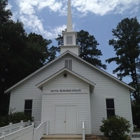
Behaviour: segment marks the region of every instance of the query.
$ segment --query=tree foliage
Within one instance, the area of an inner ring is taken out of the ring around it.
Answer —
[[[53,41],[45,39],[40,35],[38,35],[34,33],[27,34],[25,31],[22,23],[18,21],[14,22],[14,21],[10,19],[11,15],[12,15],[10,10],[5,10],[5,8],[7,4],[7,0],[0,0],[0,115],[4,113],[1,111],[6,109],[4,108],[8,108],[8,102],[7,104],[8,99],[7,95],[3,94],[5,90],[13,85],[33,72],[45,64],[49,62],[55,58],[58,48],[53,46],[51,48],[50,45]]]
[[[134,122],[140,127],[140,123],[139,118],[135,111],[140,109],[140,75],[139,71],[140,65],[140,24],[137,20],[137,18],[133,18],[129,19],[130,18],[125,18],[117,25],[116,29],[113,29],[112,31],[114,38],[115,39],[109,40],[109,45],[112,45],[114,48],[115,53],[116,51],[116,56],[112,58],[107,59],[106,62],[110,63],[114,61],[117,65],[117,68],[112,72],[117,73],[118,77],[122,80],[122,78],[127,77],[125,76],[130,76],[132,80],[129,84],[135,88],[136,89],[133,93],[133,97],[135,100],[133,104],[134,105],[132,109],[133,109],[133,118],[135,118]],[[137,114],[140,114],[140,111],[138,111]],[[135,109],[133,108],[136,107]]]
[[[4,116],[0,116],[0,121],[1,119],[0,123],[0,127],[2,127],[8,125],[10,124],[8,123],[14,123],[12,124],[18,123],[22,120],[24,121],[22,122],[27,122],[28,120],[33,121],[33,117],[31,117],[28,115],[24,114],[24,112],[14,112],[16,113],[11,113],[8,115]]]
[[[114,48],[115,53],[116,51],[116,57],[110,58],[105,61],[109,63],[115,61],[118,66],[118,67],[112,72],[117,73],[118,77],[121,79],[126,76],[130,76],[132,79],[132,83],[135,88],[136,88],[137,92],[137,94],[135,91],[134,97],[135,99],[139,99],[140,98],[138,85],[137,72],[138,60],[140,53],[140,25],[136,18],[130,18],[132,19],[126,18],[125,18],[117,25],[116,29],[113,29],[112,31],[113,35],[115,38],[111,40],[109,40],[109,45],[112,45]]]
[[[103,65],[100,59],[98,58],[103,55],[102,54],[101,50],[97,49],[97,47],[99,44],[93,35],[90,35],[89,32],[82,30],[78,32],[77,33],[77,45],[81,46],[80,47],[80,53],[79,57],[83,58],[83,59],[92,64],[95,66],[99,67],[100,68],[106,69],[106,65],[104,63]],[[59,35],[58,36],[56,39],[58,41],[58,45],[63,45],[63,36]]]
[[[11,11],[7,9],[4,8],[7,6],[8,2],[8,0],[0,0],[0,26],[1,26],[9,20],[9,19],[12,15]]]

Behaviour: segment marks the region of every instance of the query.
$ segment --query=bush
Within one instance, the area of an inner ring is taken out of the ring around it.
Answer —
[[[134,128],[134,132],[140,132],[140,128]]]
[[[131,125],[130,126],[129,120],[128,122],[125,118],[118,116],[113,116],[106,119],[103,119],[102,121],[103,125],[101,126],[100,127],[100,131],[104,133],[104,137],[105,136],[109,138],[109,140],[127,140],[127,135],[125,134],[130,132],[130,130],[129,129]]]
[[[24,112],[14,112],[16,113],[12,113],[6,116],[1,116],[0,119],[0,127],[5,126],[10,124],[8,123],[12,122],[14,125],[14,123],[18,123],[22,120],[25,122],[29,120],[32,121],[33,121],[33,117],[28,116],[30,115],[25,115]]]

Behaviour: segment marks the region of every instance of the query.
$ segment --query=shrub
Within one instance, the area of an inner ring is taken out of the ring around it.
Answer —
[[[100,131],[104,133],[104,137],[105,136],[109,138],[109,140],[127,140],[127,135],[125,134],[130,132],[130,130],[129,129],[131,125],[130,126],[129,120],[128,122],[125,118],[118,116],[113,116],[106,119],[103,119],[102,121],[103,125],[101,126],[100,127]]]
[[[140,128],[134,128],[134,132],[140,132]]]
[[[1,116],[0,119],[0,127],[4,126],[9,125],[10,121],[11,122],[14,124],[15,123],[19,123],[22,119],[24,122],[29,121],[27,120],[33,121],[33,117],[28,116],[30,115],[25,115],[24,112],[17,112],[13,113],[8,114],[10,115],[5,116]]]

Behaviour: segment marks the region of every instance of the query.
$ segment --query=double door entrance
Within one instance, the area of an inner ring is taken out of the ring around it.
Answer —
[[[55,134],[76,134],[77,132],[77,109],[76,105],[59,105],[55,107]]]

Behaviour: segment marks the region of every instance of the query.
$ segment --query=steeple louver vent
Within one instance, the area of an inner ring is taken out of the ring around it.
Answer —
[[[66,43],[67,45],[71,45],[73,43],[72,36],[66,36]]]
[[[69,60],[65,60],[65,67],[71,70],[72,70],[72,60],[70,58]]]

